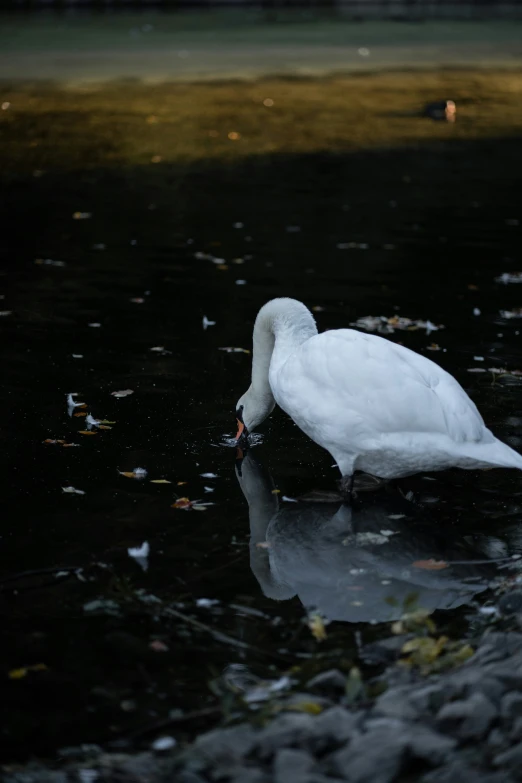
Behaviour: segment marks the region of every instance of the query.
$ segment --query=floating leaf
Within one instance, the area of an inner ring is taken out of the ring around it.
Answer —
[[[308,616],[308,625],[312,634],[317,641],[321,642],[327,638],[324,621],[320,614],[314,613]]]
[[[13,680],[17,680],[26,677],[29,672],[47,671],[48,667],[42,663],[37,664],[10,670],[8,674],[9,679]]]
[[[448,641],[448,637],[442,636],[437,639],[425,636],[423,637],[416,637],[406,642],[402,648],[402,653],[410,656],[407,662],[409,665],[420,666],[425,666],[434,662],[441,654]]]
[[[134,469],[134,470],[130,472],[126,471],[118,471],[119,474],[124,476],[128,478],[138,479],[139,480],[143,480],[147,475],[147,470],[139,467]]]
[[[175,501],[176,502],[170,506],[173,508],[189,510],[192,504],[192,503],[189,498],[185,497],[182,497]]]
[[[427,560],[421,560],[413,562],[414,567],[426,570],[441,570],[446,568],[450,565],[444,561],[438,561],[434,559],[429,559]]]
[[[84,411],[79,411],[81,412],[74,413],[73,416],[79,418],[88,416],[86,415],[88,414]]]
[[[77,489],[72,486],[68,486],[66,487],[62,487],[62,490],[64,493],[71,494],[85,495],[85,492],[81,490]]]
[[[98,433],[95,431],[86,430],[82,431],[78,431],[78,434],[80,434],[88,436],[96,435]]]
[[[318,715],[322,712],[324,708],[319,704],[315,702],[309,701],[305,701],[292,704],[285,708],[292,711],[303,712],[312,715]]]
[[[359,700],[364,694],[365,690],[364,685],[359,668],[354,666],[350,670],[349,675],[346,681],[345,690],[346,699],[348,704],[353,704]]]
[[[154,641],[150,642],[149,647],[156,652],[167,652],[169,651],[169,647],[163,642],[159,640],[152,640]]]
[[[28,669],[24,667],[16,669],[14,669],[9,671],[8,675],[9,679],[14,680],[22,679],[23,678],[27,675],[28,671]]]
[[[167,480],[163,479],[159,479],[155,480],[150,480],[150,483],[159,484],[170,484],[171,482]]]
[[[110,426],[99,423],[97,424],[98,428],[102,430],[110,430],[113,428]]]

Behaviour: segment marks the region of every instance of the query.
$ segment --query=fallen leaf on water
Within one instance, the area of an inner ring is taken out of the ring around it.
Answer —
[[[87,406],[84,402],[76,402],[73,398],[79,394],[77,393],[71,393],[67,394],[67,403],[68,407],[73,408],[79,407],[82,408]]]
[[[50,258],[46,259],[38,258],[33,262],[37,265],[47,265],[59,267],[63,267],[66,265],[64,261],[50,259]]]
[[[515,283],[517,284],[522,283],[522,272],[515,272],[511,273],[504,273],[494,279],[496,282],[505,283],[503,284]]]
[[[167,480],[163,479],[159,479],[155,480],[150,480],[150,483],[161,484],[170,484],[171,482]]]
[[[425,666],[433,662],[439,657],[448,641],[448,637],[442,636],[437,639],[425,636],[423,637],[416,637],[407,641],[403,646],[401,652],[405,655],[409,655],[409,658],[402,663],[415,666]]]
[[[128,554],[131,558],[135,559],[138,564],[144,571],[148,571],[148,557],[150,552],[150,548],[149,544],[146,540],[141,546],[132,548],[128,548]]]
[[[14,669],[10,670],[8,674],[9,679],[14,680],[22,679],[23,678],[27,675],[28,671],[28,669],[24,667],[16,669]]]
[[[7,673],[10,680],[16,680],[24,678],[29,672],[46,671],[48,670],[48,667],[42,663],[36,664],[11,670]]]
[[[126,390],[115,391],[111,393],[111,396],[113,396],[117,398],[122,398],[130,395],[134,393],[134,391],[130,389],[124,389]]]
[[[62,487],[62,490],[64,493],[71,494],[85,495],[85,492],[77,489],[72,486],[68,486],[66,487]]]
[[[286,709],[293,711],[307,713],[311,715],[318,715],[322,712],[324,708],[319,704],[315,702],[308,701],[304,701],[289,705]]]
[[[113,428],[110,426],[99,423],[97,424],[98,428],[102,430],[110,430]]]
[[[95,431],[85,430],[83,431],[78,431],[78,434],[87,435],[87,436],[91,435],[95,435],[98,433]]]
[[[320,614],[314,613],[309,615],[308,620],[308,626],[312,634],[317,641],[321,641],[326,640],[327,636],[325,628],[324,621]]]
[[[73,416],[76,417],[80,418],[81,417],[86,417],[87,415],[87,413],[83,411],[84,412],[80,411],[81,412],[74,413]]]
[[[56,439],[47,439],[42,442],[45,444],[54,444],[52,445],[59,444],[64,444],[65,442],[64,440]]]
[[[131,471],[118,471],[119,474],[129,478],[141,480],[147,476],[147,470],[143,468],[138,467]]]
[[[188,497],[183,497],[177,499],[174,504],[171,505],[172,508],[187,510],[206,511],[209,506],[214,505],[213,503],[203,503],[198,500],[191,501]]]
[[[189,498],[186,497],[182,497],[175,501],[176,502],[170,506],[174,508],[189,510],[192,505],[192,503]]]
[[[438,561],[434,559],[429,559],[427,560],[421,560],[413,562],[412,564],[414,567],[426,570],[441,570],[446,568],[450,565],[444,561]]]
[[[443,325],[435,325],[429,319],[425,321],[421,320],[413,320],[406,317],[396,315],[391,317],[379,316],[367,316],[361,317],[349,325],[372,332],[376,331],[382,333],[392,333],[397,330],[401,330],[414,331],[424,329],[427,334],[445,328]]]
[[[152,640],[154,641],[150,642],[149,647],[153,650],[157,652],[167,652],[169,651],[169,647],[163,642],[159,640]]]

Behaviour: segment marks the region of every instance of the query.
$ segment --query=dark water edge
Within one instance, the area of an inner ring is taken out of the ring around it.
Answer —
[[[389,626],[334,622],[320,647],[308,631],[299,597],[277,602],[263,595],[250,568],[248,512],[234,473],[234,451],[219,444],[232,431],[234,404],[248,383],[249,355],[222,352],[219,347],[248,347],[256,310],[272,296],[290,295],[323,309],[315,314],[321,329],[338,328],[368,314],[428,319],[447,328],[433,334],[400,332],[393,337],[421,353],[435,340],[443,350],[429,355],[463,382],[495,434],[520,450],[521,397],[517,379],[467,373],[470,367],[522,368],[517,320],[502,320],[498,311],[521,307],[519,288],[494,282],[499,274],[520,270],[519,184],[522,167],[519,138],[493,138],[346,154],[260,156],[237,163],[147,166],[10,177],[2,182],[2,305],[14,313],[2,320],[2,384],[4,503],[0,581],[24,571],[76,566],[83,577],[39,574],[1,583],[3,642],[0,655],[2,672],[43,663],[48,668],[16,680],[5,678],[2,705],[2,758],[53,755],[58,747],[85,742],[105,743],[167,716],[171,709],[193,710],[217,705],[209,685],[229,663],[243,662],[257,674],[270,677],[298,663],[303,678],[334,662],[348,670],[358,658],[355,630],[367,641],[389,633]],[[441,474],[434,483],[417,476],[400,485],[418,499],[417,524],[438,527],[437,558],[459,550],[465,560],[492,551],[506,556],[519,552],[520,476],[510,471]],[[271,473],[282,495],[294,497],[312,488],[332,488],[337,478],[329,459],[277,411],[263,430],[264,442],[254,455]],[[209,635],[150,609],[139,590],[251,646],[248,651],[211,641]],[[111,429],[91,437],[78,435],[82,420],[67,417],[66,393],[79,392],[94,416],[116,422]],[[204,513],[171,509],[175,493],[216,502]],[[118,475],[139,465],[173,485],[154,485]],[[437,618],[441,626],[464,631],[467,609],[457,608]],[[125,550],[150,542],[149,571],[143,572]],[[116,614],[84,612],[84,605],[98,599],[115,601]],[[228,270],[193,256],[199,250],[225,258]],[[79,448],[64,449],[42,443],[49,437],[81,442]],[[64,260],[66,267],[36,265],[36,258]],[[221,602],[211,610],[194,605],[199,597]],[[159,655],[148,645],[159,638],[170,650]],[[84,497],[61,493],[68,484],[85,491]],[[111,391],[132,388],[134,395],[116,400]],[[93,213],[89,220],[71,220],[75,211]],[[363,246],[340,251],[335,245],[349,242]],[[217,323],[203,331],[203,315]],[[384,510],[398,501],[385,496]],[[164,345],[168,355],[150,351]],[[425,556],[434,556],[431,538]],[[484,587],[495,572],[484,574]],[[206,471],[220,478],[202,479]]]

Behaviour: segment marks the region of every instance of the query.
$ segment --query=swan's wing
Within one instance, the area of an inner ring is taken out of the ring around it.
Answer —
[[[275,380],[277,402],[306,430],[306,422],[319,427],[335,440],[341,432],[349,431],[354,436],[370,438],[386,433],[429,433],[446,435],[458,443],[480,440],[489,433],[477,408],[455,379],[432,361],[406,348],[374,335],[368,335],[352,330],[334,330],[316,336],[306,341],[280,369]]]

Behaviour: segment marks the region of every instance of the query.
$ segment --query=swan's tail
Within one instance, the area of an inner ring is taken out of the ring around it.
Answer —
[[[522,470],[522,455],[504,443],[496,439],[492,442],[487,443],[467,444],[462,447],[461,453],[465,457],[477,463],[477,467],[482,466],[516,468]]]

